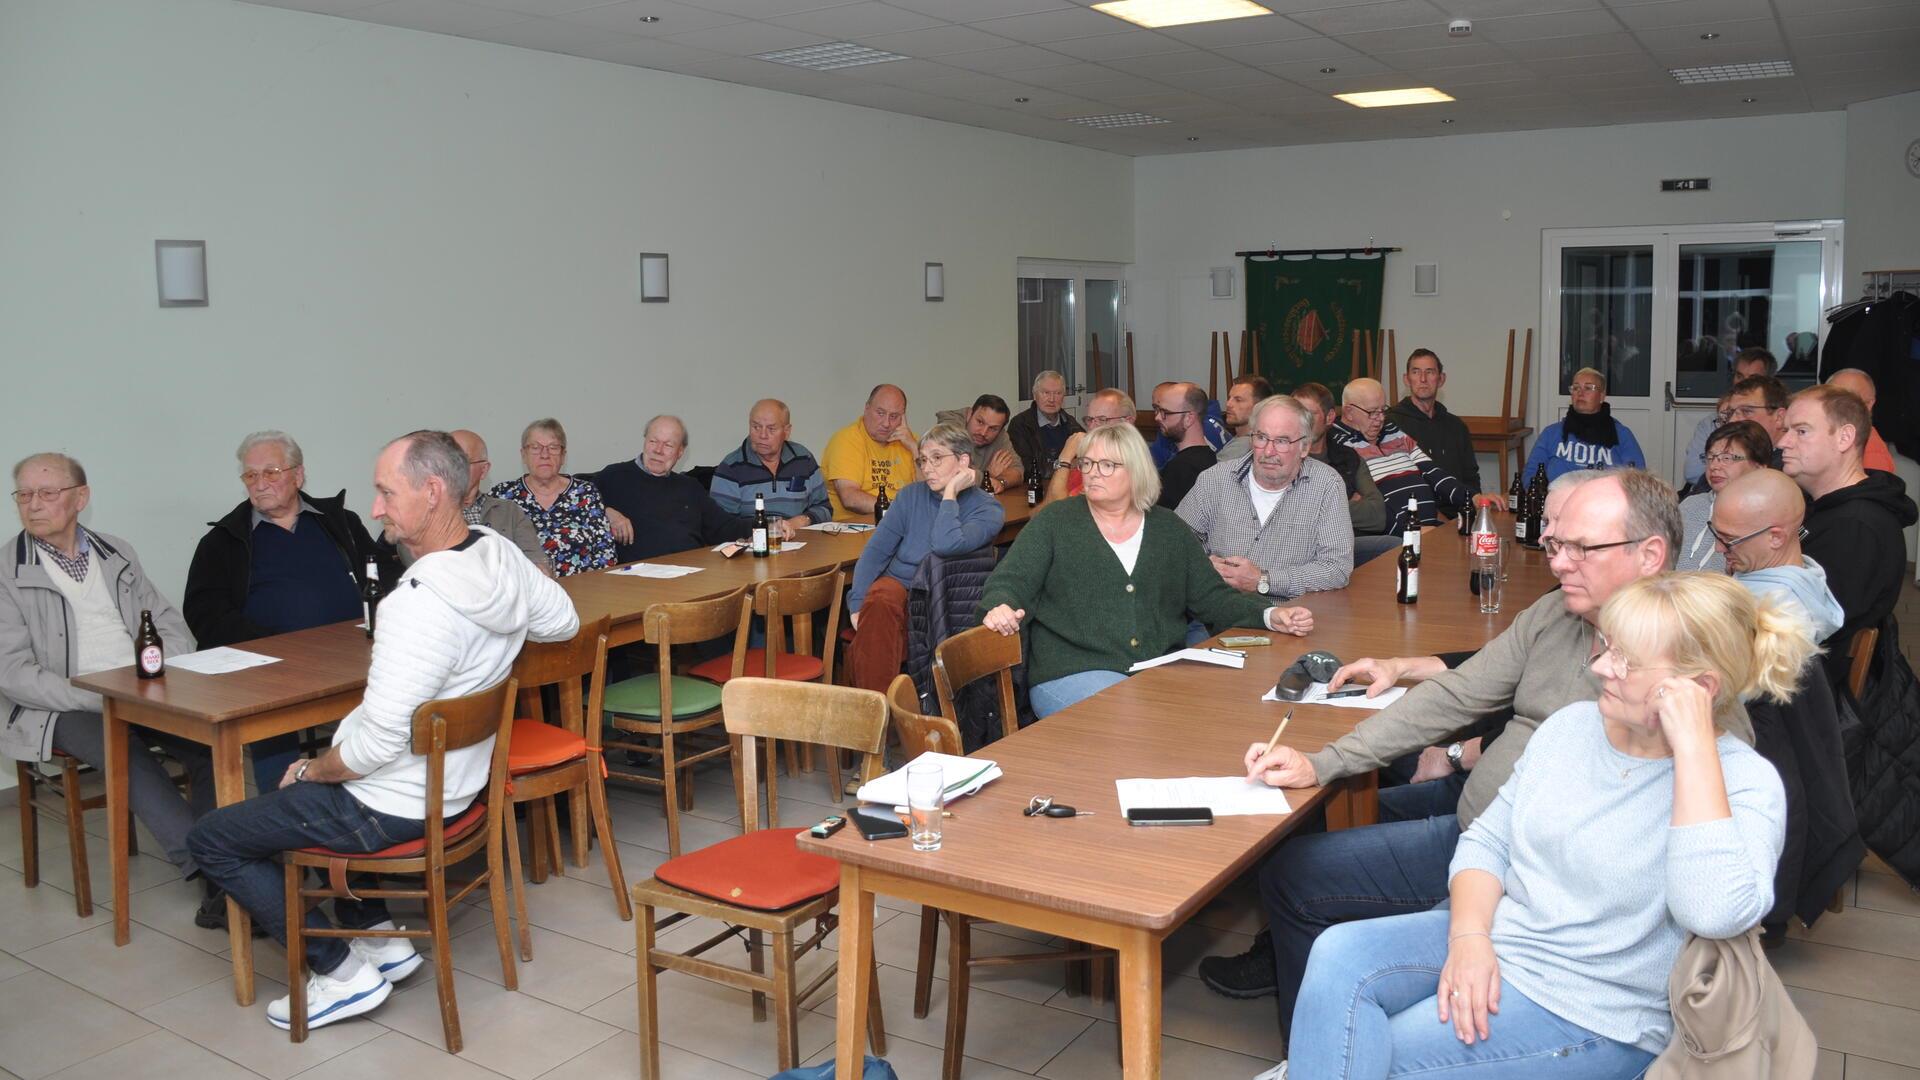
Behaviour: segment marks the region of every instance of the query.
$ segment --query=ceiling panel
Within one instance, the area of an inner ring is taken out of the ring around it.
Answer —
[[[951,56],[944,61],[973,71],[1004,72],[1079,65],[1076,58],[1035,46],[1017,45],[1008,47],[971,51]]]
[[[1426,0],[1386,0],[1382,2],[1332,7],[1314,11],[1292,13],[1288,17],[1323,34],[1342,34],[1425,25],[1445,25],[1449,17],[1441,8]]]
[[[1631,29],[1657,29],[1703,23],[1773,17],[1773,12],[1768,0],[1683,0],[1683,2],[1659,2],[1615,5],[1614,13],[1621,23]],[[1830,6],[1838,0],[1825,0]]]
[[[502,26],[526,19],[523,14],[463,3],[458,0],[389,0],[384,3],[351,12],[351,17],[358,20],[405,28],[455,35],[465,35],[491,27]]]
[[[1191,45],[1210,48],[1313,36],[1319,32],[1277,14],[1166,28],[1158,31],[1166,36]]]
[[[1103,61],[1119,58],[1182,50],[1188,47],[1185,43],[1152,31],[1137,30],[1121,33],[1054,41],[1045,46],[1050,50],[1088,61]]]
[[[743,22],[740,17],[682,3],[664,3],[659,0],[625,0],[623,2],[604,5],[556,16],[561,20],[570,23],[641,36],[657,37]],[[659,18],[657,23],[645,23],[640,20],[649,16]]]
[[[1118,29],[1127,29],[1128,23],[1086,8],[1073,8],[1034,14],[984,20],[968,20],[970,24],[982,30],[1018,41],[1039,44],[1081,37],[1098,36],[1114,33]]]
[[[1226,66],[1243,66],[1212,52],[1197,50],[1190,50],[1180,53],[1167,53],[1109,61],[1105,66],[1128,73],[1151,76],[1181,72],[1199,71]]]
[[[895,6],[937,17],[945,21],[956,22],[1059,10],[1080,6],[1068,0],[886,0]]]
[[[775,24],[838,39],[913,30],[946,24],[943,20],[873,0],[860,2],[773,18]]]
[[[666,39],[682,44],[728,54],[745,56],[826,43],[830,39],[764,22],[748,21],[681,34],[668,35]]]
[[[915,57],[936,57],[965,52],[1006,48],[1017,42],[966,26],[943,25],[928,28],[873,35],[851,35],[851,39],[874,48]]]

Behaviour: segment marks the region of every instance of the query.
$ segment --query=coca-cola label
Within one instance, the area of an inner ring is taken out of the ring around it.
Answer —
[[[162,650],[159,646],[149,645],[140,650],[139,661],[141,669],[150,674],[161,671],[163,660]]]
[[[1474,532],[1471,538],[1471,547],[1474,555],[1480,557],[1493,557],[1499,554],[1499,539],[1496,533],[1490,532]]]

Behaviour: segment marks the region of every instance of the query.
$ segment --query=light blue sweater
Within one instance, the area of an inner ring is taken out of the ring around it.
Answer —
[[[999,500],[976,487],[965,488],[951,501],[933,492],[923,480],[903,486],[870,536],[856,564],[848,602],[849,611],[859,611],[868,590],[883,572],[909,587],[920,563],[931,553],[949,557],[977,550],[992,542],[1004,524],[1005,510]]]
[[[1597,704],[1583,701],[1557,711],[1535,732],[1498,797],[1461,837],[1449,873],[1480,869],[1502,880],[1506,891],[1495,912],[1492,937],[1502,976],[1540,1006],[1595,1033],[1657,1053],[1669,1043],[1671,1022],[1665,986],[1688,931],[1709,938],[1730,938],[1756,925],[1772,906],[1775,867],[1784,843],[1785,796],[1775,769],[1746,744],[1723,734],[1717,744],[1733,817],[1686,826],[1672,827],[1673,759],[1642,759],[1623,754],[1608,742]]]

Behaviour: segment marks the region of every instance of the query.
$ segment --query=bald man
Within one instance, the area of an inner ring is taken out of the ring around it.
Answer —
[[[825,480],[815,456],[804,446],[791,440],[791,414],[788,406],[778,399],[761,399],[750,408],[748,435],[737,449],[729,452],[715,469],[709,487],[714,500],[727,512],[752,524],[755,496],[762,497],[768,514],[786,525],[782,535],[791,539],[792,531],[827,520],[833,516]]]
[[[1871,416],[1877,399],[1877,387],[1871,376],[1859,369],[1849,368],[1836,372],[1828,378],[1827,384],[1854,394],[1862,400]],[[1868,431],[1863,460],[1863,468],[1891,473],[1895,471],[1892,455],[1885,441],[1871,425]]]
[[[1427,455],[1413,438],[1386,419],[1387,405],[1385,389],[1376,379],[1364,378],[1350,381],[1343,387],[1341,420],[1329,429],[1328,438],[1354,451],[1361,458],[1382,495],[1389,523],[1396,522],[1412,499],[1422,525],[1439,524],[1441,513],[1456,514],[1464,513],[1473,492]]]
[[[684,422],[677,416],[661,415],[651,418],[644,429],[642,453],[632,459],[612,463],[588,477],[599,487],[605,505],[624,514],[633,524],[631,539],[622,540],[616,532],[615,560],[625,563],[747,538],[752,528],[751,520],[730,516],[692,474],[673,471],[685,453],[690,439]]]
[[[854,520],[873,513],[877,495],[884,487],[891,498],[916,477],[917,441],[905,421],[907,398],[903,390],[893,384],[880,384],[871,390],[861,417],[837,432],[829,439],[822,464],[834,520]]]
[[[547,576],[552,577],[554,573],[537,531],[524,511],[514,502],[483,493],[490,470],[487,445],[475,431],[460,429],[448,433],[468,458],[470,480],[463,497],[463,514],[467,524],[484,526],[501,535],[517,548]],[[395,551],[402,566],[410,566],[415,557],[404,544],[395,543],[389,534],[382,539]]]
[[[1805,516],[1805,501],[1798,485],[1785,474],[1773,469],[1759,469],[1728,482],[1716,496],[1711,522],[1716,547],[1723,553],[1728,572],[1757,595],[1779,594],[1796,603],[1812,622],[1815,642],[1825,641],[1844,623],[1844,613],[1827,584],[1826,570],[1801,551],[1800,528]]]

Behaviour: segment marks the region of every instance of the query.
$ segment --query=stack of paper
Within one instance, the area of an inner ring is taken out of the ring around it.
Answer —
[[[1249,781],[1243,776],[1224,777],[1193,777],[1174,779],[1119,779],[1115,781],[1122,814],[1135,807],[1153,809],[1201,807],[1210,808],[1215,816],[1286,814],[1290,812],[1285,791],[1261,783]]]
[[[1404,696],[1408,688],[1401,686],[1392,687],[1373,698],[1368,698],[1363,695],[1327,699],[1328,683],[1315,682],[1300,700],[1300,704],[1318,704],[1338,707],[1371,710],[1383,709]],[[1261,700],[1277,702],[1282,700],[1274,689],[1269,691]]]
[[[1239,669],[1245,668],[1246,658],[1243,652],[1229,650],[1205,648],[1186,648],[1162,656],[1137,662],[1129,668],[1130,674],[1182,660],[1191,660]]]
[[[936,762],[941,766],[946,801],[973,794],[986,784],[1003,775],[997,763],[991,761],[930,752],[925,752],[904,767],[877,778],[859,788],[855,796],[862,802],[904,807],[907,803],[907,768],[923,762]]]
[[[660,579],[672,579],[699,572],[704,568],[665,564],[635,563],[609,571],[615,575],[621,575]]]

